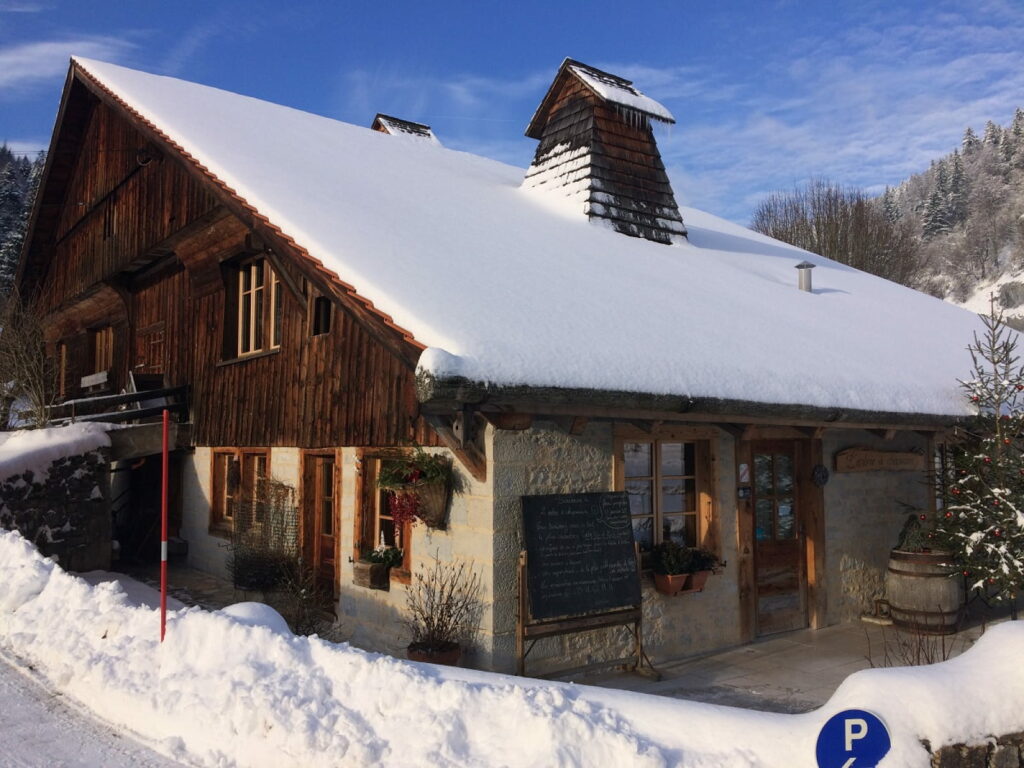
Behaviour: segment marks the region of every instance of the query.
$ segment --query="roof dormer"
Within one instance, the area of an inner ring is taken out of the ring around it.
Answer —
[[[562,194],[581,202],[582,212],[593,221],[604,222],[618,232],[667,244],[679,242],[686,237],[686,231],[654,137],[651,121],[674,123],[674,118],[665,107],[636,89],[631,81],[566,58],[526,130],[526,135],[541,141],[524,181],[524,187]]]

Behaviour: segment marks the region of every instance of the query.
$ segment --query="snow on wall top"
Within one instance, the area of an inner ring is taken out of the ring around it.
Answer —
[[[521,189],[523,170],[421,141],[400,142],[377,132],[225,91],[82,58],[78,65],[166,134],[315,257],[427,346],[419,366],[438,375],[458,375],[491,383],[588,388],[894,412],[958,415],[968,412],[956,382],[971,370],[967,348],[978,317],[944,302],[784,244],[695,209],[682,208],[690,240],[674,249],[593,226],[562,198]],[[805,259],[815,264],[813,293],[798,291],[796,265]],[[303,152],[294,152],[295,136],[302,136]]]
[[[643,94],[628,81],[579,64],[573,64],[568,68],[604,100],[630,108],[666,122],[674,123],[675,119],[669,110],[658,102]]]
[[[0,481],[31,471],[36,482],[45,481],[52,463],[65,457],[87,453],[101,447],[109,447],[111,443],[108,433],[113,425],[106,423],[82,422],[64,426],[6,432],[0,432]]]

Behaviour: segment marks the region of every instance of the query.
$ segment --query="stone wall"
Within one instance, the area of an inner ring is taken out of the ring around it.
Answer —
[[[931,768],[1024,768],[1024,733],[1018,733],[993,739],[985,744],[971,746],[960,744],[945,747],[932,753]]]
[[[863,613],[872,611],[874,599],[884,596],[884,579],[890,550],[895,544],[908,513],[899,502],[924,510],[929,508],[929,489],[927,473],[911,471],[876,471],[839,473],[833,471],[824,492],[826,538],[827,624],[855,620]],[[829,430],[824,435],[823,448],[826,465],[832,469],[836,452],[853,447],[865,447],[882,451],[927,451],[927,438],[915,433],[901,432],[892,440],[886,440],[869,432]]]
[[[112,540],[109,483],[109,465],[102,450],[61,458],[51,464],[47,476],[39,480],[30,469],[21,475],[13,476],[0,483],[0,527],[17,530],[27,539],[35,543],[42,554],[57,560],[64,569],[73,571],[106,570],[110,568]]]
[[[521,495],[610,491],[614,487],[613,470],[614,437],[610,423],[591,423],[580,436],[571,436],[552,423],[536,422],[530,430],[497,432],[493,439],[492,465],[494,502],[494,584],[505,585],[494,603],[494,669],[507,672],[515,669],[516,574],[521,541]],[[704,592],[668,598],[656,592],[648,576],[643,582],[643,603],[645,648],[654,661],[690,655],[740,643],[739,599],[735,567],[728,567],[710,579]],[[628,628],[620,627],[540,640],[530,654],[528,671],[539,672],[547,668],[563,668],[623,657],[633,648]],[[735,474],[733,441],[723,434],[714,446],[713,474],[723,559],[735,561],[736,511],[731,481]]]
[[[414,580],[431,568],[435,557],[443,563],[464,562],[479,575],[481,583],[481,615],[479,629],[464,657],[463,665],[486,669],[493,668],[494,630],[492,606],[502,598],[496,592],[493,567],[495,547],[492,543],[491,466],[485,483],[476,482],[456,460],[454,466],[461,492],[453,495],[446,530],[432,530],[421,524],[412,526],[411,567]],[[339,612],[344,630],[354,645],[403,657],[410,638],[404,619],[408,587],[393,578],[389,590],[373,590],[357,586],[353,582],[351,558],[354,550],[357,473],[357,449],[345,448],[342,452],[342,466],[340,566],[341,580]],[[486,435],[488,457],[492,455],[493,431]],[[427,449],[438,453],[442,449]]]

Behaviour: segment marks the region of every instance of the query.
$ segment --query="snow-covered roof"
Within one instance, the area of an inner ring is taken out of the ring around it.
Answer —
[[[426,347],[419,364],[427,372],[499,384],[586,388],[889,412],[958,415],[968,412],[956,382],[970,371],[967,349],[978,317],[939,300],[773,240],[699,210],[683,208],[690,242],[671,247],[625,236],[592,224],[562,197],[521,188],[524,170],[422,141],[401,141],[374,131],[221,90],[86,59],[75,60],[86,73],[187,152],[213,175]],[[814,293],[798,291],[796,265],[805,259],[814,264]]]

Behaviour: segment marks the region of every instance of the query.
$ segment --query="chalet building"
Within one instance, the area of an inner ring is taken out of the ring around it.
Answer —
[[[870,609],[906,511],[935,505],[923,468],[945,431],[968,412],[957,391],[976,317],[943,302],[778,242],[677,202],[656,143],[655,128],[674,117],[629,81],[571,60],[564,62],[526,130],[539,144],[528,171],[442,147],[428,126],[378,114],[370,130],[208,87],[79,58],[70,67],[18,278],[22,292],[39,300],[64,399],[119,393],[143,381],[188,389],[188,410],[176,444],[177,530],[192,566],[223,576],[234,500],[252,493],[260,477],[279,479],[296,490],[302,551],[337,596],[337,609],[362,645],[395,652],[404,646],[405,584],[433,558],[467,560],[481,574],[486,603],[473,666],[512,670],[523,495],[625,490],[641,550],[667,539],[712,549],[727,563],[702,592],[668,598],[644,585],[645,645],[655,661],[746,643],[769,633],[845,622]],[[463,486],[451,501],[447,530],[395,529],[374,480],[381,467],[414,445],[451,455]],[[532,658],[552,664],[590,661],[616,652],[622,632],[605,630],[542,642]],[[390,592],[354,586],[352,561],[382,539],[403,545],[406,562],[391,571]],[[867,459],[844,463],[850,449]]]

